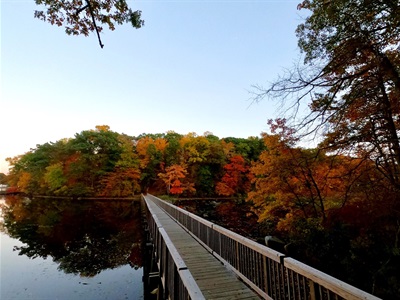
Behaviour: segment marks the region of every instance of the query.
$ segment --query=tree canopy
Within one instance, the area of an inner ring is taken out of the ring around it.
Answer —
[[[310,109],[309,114],[305,116],[297,116],[301,120],[296,125],[311,132],[318,131],[323,139],[320,147],[332,152],[347,152],[347,154],[375,162],[379,170],[396,190],[400,190],[400,142],[399,138],[400,120],[400,5],[398,1],[371,1],[367,0],[345,1],[307,0],[298,5],[299,9],[308,9],[311,13],[297,29],[300,50],[304,53],[303,66],[296,67],[265,89],[259,87],[256,101],[268,97],[276,97],[282,100],[292,96],[294,108],[306,102]]]
[[[209,134],[201,136],[191,132],[185,135],[170,132],[159,134],[143,134],[137,137],[130,136],[112,131],[108,126],[102,125],[93,130],[85,130],[77,134],[72,138],[38,145],[25,154],[8,159],[12,170],[7,178],[11,185],[28,194],[42,194],[77,197],[88,196],[111,197],[128,197],[141,192],[149,191],[160,194],[165,193],[187,196],[195,194],[199,196],[227,195],[231,196],[244,195],[250,187],[250,180],[246,177],[251,164],[255,159],[253,147],[240,147],[242,143],[255,146],[260,151],[264,150],[262,138],[254,138],[244,139],[237,145]],[[215,188],[225,183],[225,191]],[[246,188],[243,187],[243,180],[246,180]],[[229,193],[226,192],[229,185]]]
[[[67,1],[55,0],[35,0],[36,4],[44,7],[44,10],[35,10],[34,17],[48,22],[52,25],[63,26],[67,35],[82,35],[87,36],[92,32],[96,31],[101,49],[104,46],[101,40],[99,33],[103,31],[103,26],[107,27],[111,30],[115,30],[115,26],[125,23],[129,23],[135,28],[140,28],[145,24],[141,17],[141,10],[133,11],[128,5],[126,0],[71,0]]]

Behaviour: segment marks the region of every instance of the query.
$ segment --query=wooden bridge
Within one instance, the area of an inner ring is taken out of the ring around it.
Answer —
[[[158,275],[163,285],[159,290],[159,299],[242,299],[317,300],[364,299],[377,300],[380,299],[282,254],[199,217],[151,195],[143,195],[142,199],[146,213],[147,224],[154,248],[153,254],[158,267]]]

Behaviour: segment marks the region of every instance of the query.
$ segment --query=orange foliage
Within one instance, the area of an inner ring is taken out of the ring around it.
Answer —
[[[232,142],[227,142],[223,140],[221,142],[221,146],[226,157],[228,157],[228,158],[232,156],[234,152],[235,146]]]
[[[162,138],[157,138],[154,142],[154,144],[157,150],[161,152],[164,152],[165,150],[168,145],[168,141],[166,139]]]
[[[140,173],[138,169],[132,168],[117,168],[112,172],[107,174],[102,180],[103,185],[103,189],[100,195],[102,196],[117,197],[124,197],[131,196],[140,191],[140,187],[139,183],[140,177]]]
[[[166,185],[167,189],[167,193],[175,194],[179,194],[183,193],[184,188],[183,190],[182,184],[180,180],[186,177],[187,172],[185,168],[179,165],[173,165],[165,169],[165,173],[159,173],[158,175],[163,181]]]
[[[143,169],[147,166],[150,160],[150,156],[148,152],[148,150],[149,146],[153,144],[154,146],[154,140],[150,137],[143,137],[137,141],[136,148],[136,150],[140,159],[140,167]]]
[[[264,141],[268,149],[263,151],[258,161],[253,164],[251,171],[254,176],[253,182],[255,189],[248,194],[248,199],[254,202],[260,210],[260,219],[269,218],[274,211],[285,211],[284,215],[280,215],[279,219],[283,222],[300,214],[307,218],[312,217],[326,220],[326,214],[328,210],[342,207],[350,198],[355,199],[356,193],[354,183],[360,172],[356,170],[360,162],[351,158],[339,156],[327,156],[324,152],[312,149],[293,148],[294,140],[292,131],[284,129],[281,133],[272,135],[264,134]],[[281,128],[275,126],[274,130]],[[282,224],[283,228],[287,226]]]
[[[247,192],[250,187],[250,183],[248,175],[249,169],[244,159],[241,155],[235,155],[230,158],[230,162],[224,166],[225,173],[220,182],[216,183],[216,194],[226,196],[231,196],[237,194],[241,192]]]

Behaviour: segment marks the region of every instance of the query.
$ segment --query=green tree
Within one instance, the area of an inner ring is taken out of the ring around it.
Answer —
[[[262,139],[258,137],[248,137],[247,139],[243,138],[228,137],[223,139],[222,140],[226,143],[232,143],[234,146],[234,152],[242,156],[250,161],[256,161],[263,150],[265,150],[265,145]]]
[[[10,178],[10,183],[13,185],[19,186],[23,192],[31,194],[36,193],[44,193],[46,186],[44,180],[44,176],[47,167],[51,164],[52,158],[52,153],[55,145],[51,143],[46,143],[42,145],[37,145],[28,152],[22,155],[12,158],[8,158],[8,161],[11,167]]]
[[[168,142],[168,146],[165,150],[165,162],[167,166],[172,166],[170,165],[178,164],[181,162],[180,155],[181,155],[180,142],[179,142],[182,137],[182,135],[177,133],[173,131],[168,131],[165,136],[165,138]]]
[[[196,133],[192,132],[183,136],[180,140],[182,165],[183,164],[187,165],[188,176],[187,177],[190,183],[194,183],[197,196],[208,196],[214,193],[214,180],[211,159],[213,155],[211,151],[211,146],[215,143],[205,136],[198,136]]]
[[[69,147],[74,153],[75,158],[69,165],[69,177],[74,183],[74,195],[85,195],[89,194],[94,195],[100,192],[101,188],[100,178],[108,173],[113,171],[115,166],[120,159],[120,157],[122,150],[119,139],[119,134],[102,127],[100,127],[95,130],[87,130],[75,135],[75,138],[71,140]],[[82,188],[82,194],[78,190]]]
[[[140,180],[139,159],[137,153],[134,151],[133,138],[126,135],[119,135],[118,138],[121,149],[120,157],[112,171],[105,174],[101,180],[102,188],[101,196],[122,197],[131,196],[140,191],[140,185],[139,178]]]
[[[46,167],[46,172],[44,176],[44,179],[48,186],[51,192],[58,194],[65,192],[67,188],[65,185],[67,181],[64,175],[63,164],[59,162]]]

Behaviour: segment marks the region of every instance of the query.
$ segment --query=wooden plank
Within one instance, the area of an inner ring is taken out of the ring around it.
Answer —
[[[193,267],[190,263],[186,262],[188,268],[195,270],[196,268],[196,274],[198,274],[200,275],[204,273],[205,274],[210,274],[208,275],[213,276],[216,274],[226,274],[226,270],[220,270],[222,269],[218,266],[203,268],[199,267],[201,266],[197,266]]]
[[[260,299],[258,298],[254,298],[254,294],[248,292],[250,291],[247,290],[239,290],[235,291],[224,291],[219,293],[215,293],[211,296],[207,295],[204,296],[208,299],[233,299],[231,300],[238,299]]]
[[[194,278],[198,281],[205,280],[212,281],[222,277],[226,275],[227,274],[223,272],[201,273],[196,272],[196,274]]]
[[[231,291],[240,290],[247,287],[243,285],[242,287],[238,286],[237,283],[233,282],[216,285],[214,285],[209,282],[200,282],[196,281],[199,287],[202,291],[206,298],[207,300],[207,294],[213,295],[215,293],[222,291]],[[255,299],[260,299],[260,298],[256,296],[257,298]],[[250,288],[249,291],[251,291]],[[255,296],[254,292],[253,293]]]

